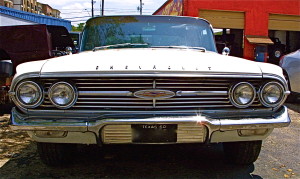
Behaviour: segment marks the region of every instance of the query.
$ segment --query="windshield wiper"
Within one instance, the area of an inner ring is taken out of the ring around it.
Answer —
[[[206,49],[203,47],[198,47],[184,46],[151,46],[151,48],[172,48],[187,49],[192,49],[199,50],[205,52],[206,52]]]
[[[147,47],[150,45],[147,43],[121,43],[123,44],[118,44],[103,46],[96,47],[92,50],[94,51],[106,49],[115,48],[131,47]]]

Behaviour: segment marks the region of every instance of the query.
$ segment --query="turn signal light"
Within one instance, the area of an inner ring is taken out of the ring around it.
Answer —
[[[242,130],[238,130],[239,137],[240,136],[252,136],[261,135],[265,135],[268,131],[268,129],[252,129],[248,130],[244,129]]]
[[[35,136],[42,138],[61,138],[66,137],[68,132],[66,131],[36,131],[34,132]]]

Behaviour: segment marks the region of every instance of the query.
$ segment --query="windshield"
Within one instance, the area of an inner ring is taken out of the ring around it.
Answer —
[[[183,46],[186,47],[200,47],[210,51],[216,51],[214,41],[213,33],[208,23],[201,19],[182,17],[158,16],[114,16],[110,17],[101,17],[92,19],[87,22],[83,35],[81,46],[81,51],[92,50],[99,47],[108,46],[116,48],[136,48],[179,47]],[[142,44],[144,45],[118,45],[116,44]]]

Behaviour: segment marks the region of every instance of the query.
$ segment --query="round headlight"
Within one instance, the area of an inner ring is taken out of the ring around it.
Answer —
[[[282,85],[276,82],[270,82],[268,83],[267,83],[261,88],[260,93],[260,99],[263,105],[267,107],[275,107],[279,105],[283,100],[284,98],[284,89]]]
[[[231,88],[230,95],[230,99],[233,105],[239,108],[244,108],[250,106],[253,102],[255,98],[256,94],[256,92],[254,86],[249,83],[245,82],[242,82],[235,85]]]
[[[29,108],[34,108],[41,104],[43,96],[42,90],[38,84],[32,81],[26,81],[19,84],[16,89],[16,93],[17,101],[23,106]]]
[[[64,82],[58,82],[51,86],[48,93],[50,100],[56,107],[65,109],[71,107],[76,101],[76,92],[74,87],[68,83]]]

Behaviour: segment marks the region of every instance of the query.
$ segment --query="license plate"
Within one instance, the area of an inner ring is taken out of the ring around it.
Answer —
[[[177,124],[133,124],[132,126],[131,124],[132,134],[132,142],[135,143],[167,143],[176,142],[177,140],[177,134],[176,132],[177,128]]]

